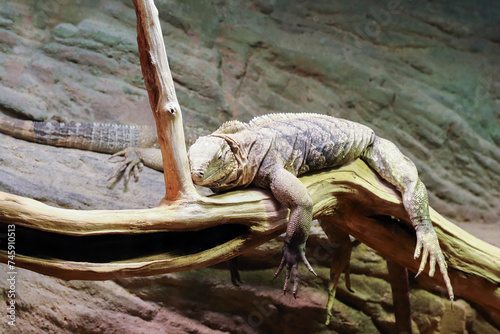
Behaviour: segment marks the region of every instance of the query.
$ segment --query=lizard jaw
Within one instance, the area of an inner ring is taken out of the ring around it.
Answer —
[[[219,188],[232,181],[236,178],[236,174],[234,170],[230,169],[219,178],[214,180],[213,176],[216,176],[218,171],[214,171],[214,172],[205,177],[203,170],[194,170],[191,172],[191,176],[194,183],[199,186],[203,186],[211,188]]]
[[[218,176],[219,172],[219,170],[212,169],[212,173],[206,173],[201,169],[191,170],[191,175],[193,182],[197,185],[202,186],[206,186],[217,182],[227,177],[226,173],[223,174],[221,178],[215,179],[214,177]]]

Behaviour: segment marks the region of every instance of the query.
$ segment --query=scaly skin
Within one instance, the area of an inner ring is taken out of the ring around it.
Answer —
[[[53,122],[41,122],[17,119],[4,116],[0,113],[0,132],[16,138],[47,145],[93,151],[112,154],[116,161],[120,163],[109,178],[119,180],[122,176],[126,185],[132,175],[136,180],[143,165],[163,172],[163,163],[155,127],[140,125],[124,125],[105,123],[91,123],[77,122],[71,123]],[[186,128],[185,135],[187,146],[191,144],[201,135],[208,133],[195,128]]]
[[[159,148],[158,142],[154,128],[147,126],[123,125],[104,123],[83,123],[39,122],[23,120],[1,116],[0,114],[0,132],[4,133],[13,137],[38,143],[54,146],[73,148],[105,153],[115,153],[130,147],[136,147],[147,148],[154,147]]]
[[[277,200],[290,208],[290,214],[282,260],[275,277],[286,267],[285,293],[292,270],[294,278],[293,296],[298,288],[298,264],[302,262],[314,273],[305,256],[304,250],[312,218],[312,201],[305,187],[298,181],[297,176],[312,170],[342,165],[360,157],[402,193],[404,205],[416,229],[417,239],[415,258],[423,255],[418,275],[423,271],[429,258],[429,275],[433,277],[436,261],[444,278],[451,300],[453,300],[453,291],[447,273],[446,263],[429,217],[427,191],[419,178],[414,164],[389,141],[375,136],[372,130],[360,124],[323,115],[307,114],[276,114],[256,118],[247,124],[235,121],[225,123],[213,134],[199,138],[189,151],[192,178],[195,184],[208,187],[216,191],[251,185],[270,189]],[[44,144],[110,153],[122,159],[111,178],[118,178],[123,175],[126,184],[130,176],[137,178],[142,164],[163,171],[162,159],[154,127],[118,125],[102,123],[68,123],[24,121],[0,116],[0,132],[22,139]]]
[[[233,121],[224,124],[213,134],[199,138],[191,147],[188,153],[191,167],[192,178],[195,184],[208,187],[216,191],[251,185],[270,189],[277,200],[290,209],[282,260],[275,277],[286,267],[284,291],[286,293],[291,273],[294,279],[293,295],[296,296],[298,285],[298,265],[301,261],[313,274],[314,271],[307,260],[304,251],[312,218],[313,202],[304,185],[296,177],[308,171],[342,165],[359,158],[363,160],[401,192],[404,206],[416,230],[417,242],[414,257],[418,258],[423,250],[419,274],[424,268],[430,256],[430,268],[429,275],[433,277],[436,261],[446,283],[451,300],[453,300],[453,291],[448,277],[446,263],[430,220],[426,188],[418,177],[415,165],[397,149],[395,145],[389,141],[376,136],[371,129],[360,124],[324,115],[308,114],[276,114],[258,117],[248,123]]]

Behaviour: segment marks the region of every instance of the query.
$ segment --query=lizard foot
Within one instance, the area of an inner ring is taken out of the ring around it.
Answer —
[[[112,155],[109,159],[113,162],[120,163],[114,170],[112,174],[108,179],[108,181],[115,179],[115,183],[119,181],[119,179],[123,177],[124,181],[124,184],[126,187],[132,175],[136,183],[139,177],[139,173],[143,167],[142,159],[138,151],[131,147],[130,147],[123,150]]]
[[[435,265],[437,263],[444,280],[449,296],[451,302],[453,303],[454,297],[453,291],[447,270],[447,264],[441,250],[437,236],[433,229],[422,229],[417,227],[416,231],[417,237],[417,244],[415,250],[414,257],[415,259],[419,258],[422,252],[421,263],[418,272],[415,277],[419,276],[424,270],[428,260],[429,260],[429,276],[433,278],[435,271]]]
[[[274,279],[280,274],[282,270],[286,267],[286,274],[285,281],[283,289],[284,294],[286,294],[290,280],[290,275],[293,270],[293,279],[294,283],[292,293],[295,299],[297,298],[297,292],[299,284],[298,266],[300,262],[304,263],[309,271],[316,276],[317,275],[310,264],[306,258],[304,249],[298,245],[291,245],[288,243],[286,241],[281,252],[283,254],[281,262],[279,266],[274,275]]]

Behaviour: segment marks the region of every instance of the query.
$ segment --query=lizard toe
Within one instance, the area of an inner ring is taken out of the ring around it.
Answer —
[[[303,250],[300,246],[296,245],[292,245],[286,242],[282,250],[282,259],[280,264],[274,275],[275,279],[283,269],[286,268],[286,272],[284,285],[283,290],[285,295],[287,293],[288,287],[291,279],[293,279],[293,283],[292,293],[295,299],[297,296],[297,292],[300,284],[299,271],[298,269],[300,262],[304,263],[310,272],[317,276],[317,275],[307,259]]]

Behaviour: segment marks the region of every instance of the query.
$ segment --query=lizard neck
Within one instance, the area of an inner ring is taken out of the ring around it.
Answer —
[[[249,131],[243,131],[232,134],[212,134],[212,136],[216,136],[224,139],[230,147],[235,157],[237,166],[230,175],[219,188],[219,190],[224,190],[239,187],[245,187],[251,184],[255,178],[259,170],[259,168],[269,149],[270,145],[270,140],[267,141],[254,133],[249,133]]]

